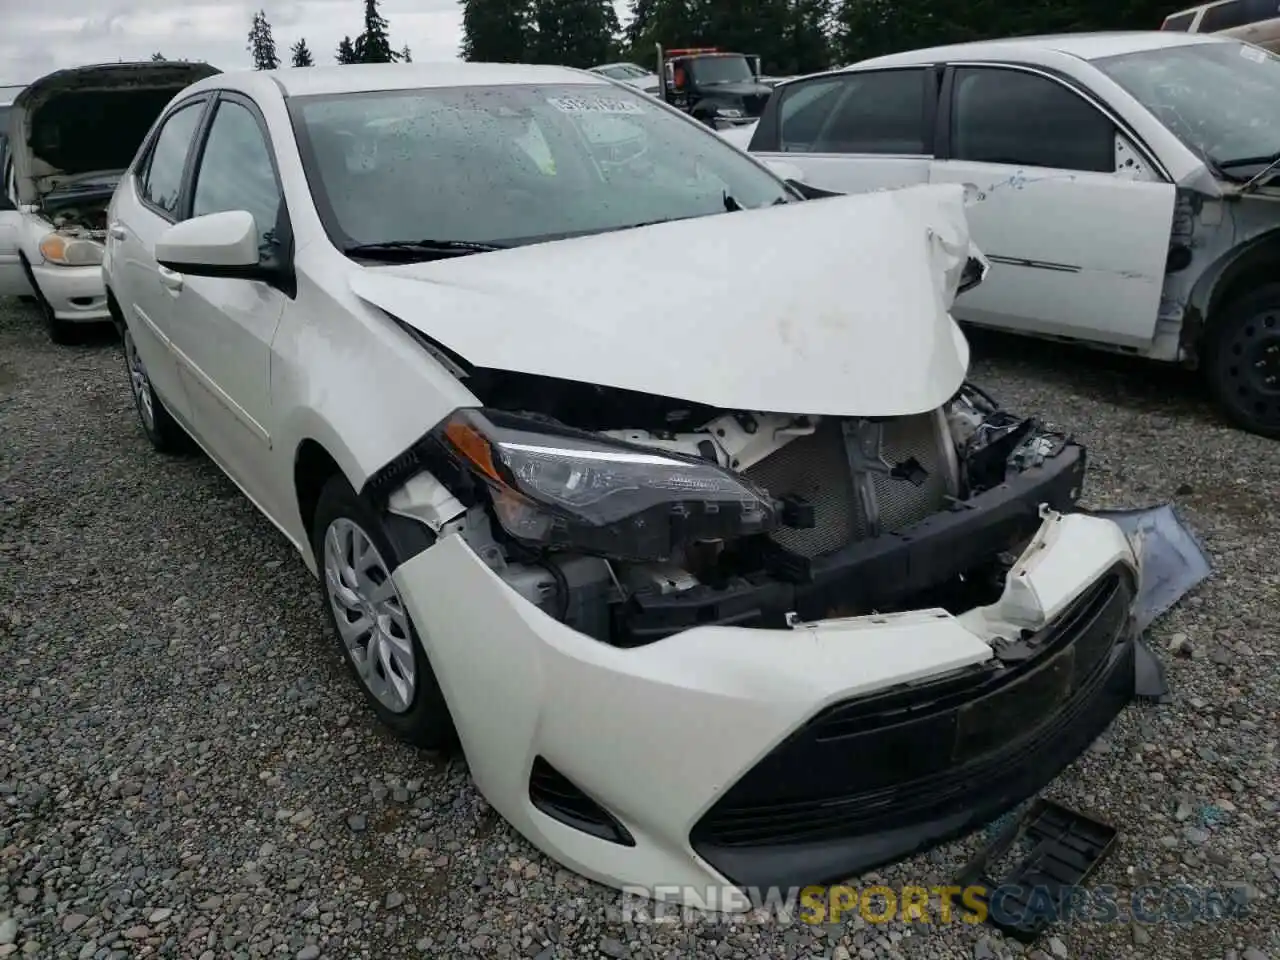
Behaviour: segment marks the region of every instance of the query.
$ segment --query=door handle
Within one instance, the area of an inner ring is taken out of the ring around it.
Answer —
[[[175,272],[160,265],[158,269],[160,280],[163,286],[174,294],[181,292],[183,287],[184,279],[182,274]]]
[[[118,241],[124,241],[127,237],[127,231],[121,226],[117,224],[111,224],[108,229],[108,233],[111,238]]]

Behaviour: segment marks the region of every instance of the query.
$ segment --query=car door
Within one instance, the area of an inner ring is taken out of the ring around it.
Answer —
[[[806,183],[829,191],[855,193],[920,184],[928,181],[931,153],[932,111],[937,94],[932,68],[913,67],[828,74],[785,86],[776,92],[753,136],[748,150],[765,158],[784,159],[801,170]]]
[[[271,515],[279,515],[268,470],[272,435],[270,391],[271,346],[287,297],[268,282],[169,274],[166,280],[172,318],[172,335],[197,437],[246,493]],[[243,95],[220,93],[193,167],[188,214],[192,217],[242,209],[254,215],[262,251],[268,252],[287,235],[287,215],[266,124],[256,106]]]
[[[7,137],[0,133],[0,236],[0,296],[14,296],[27,295],[32,292],[26,278],[19,256],[19,238],[21,234],[22,215],[18,208],[13,163],[8,147]]]
[[[1136,167],[1146,173],[1135,177],[1131,158],[1144,155],[1108,112],[1075,85],[1052,73],[1018,65],[954,64],[944,80],[930,181],[969,186],[968,217],[973,238],[993,264],[985,282],[957,300],[953,312],[960,319],[1000,327],[1134,347],[1147,346],[1154,337],[1170,245],[1175,189],[1160,176],[1154,162]]]
[[[113,294],[125,315],[129,329],[154,389],[176,419],[190,430],[191,409],[178,372],[178,362],[173,343],[173,292],[164,284],[165,273],[153,257],[156,239],[180,217],[185,176],[209,98],[203,95],[184,102],[172,109],[152,134],[133,172],[123,179],[112,205],[112,219],[107,228]]]

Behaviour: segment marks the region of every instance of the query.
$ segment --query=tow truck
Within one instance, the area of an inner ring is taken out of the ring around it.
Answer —
[[[715,129],[724,129],[753,123],[759,118],[772,92],[772,87],[761,80],[759,56],[724,51],[713,47],[679,48],[665,49],[656,43],[659,84],[658,97]]]

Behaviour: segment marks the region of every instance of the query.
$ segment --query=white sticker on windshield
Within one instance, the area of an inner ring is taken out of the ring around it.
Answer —
[[[547,103],[566,113],[596,113],[641,114],[645,111],[639,103],[627,99],[604,97],[549,97]]]
[[[1241,45],[1239,51],[1241,56],[1254,62],[1259,63],[1264,63],[1268,58],[1267,52],[1261,48],[1255,47],[1246,43]]]

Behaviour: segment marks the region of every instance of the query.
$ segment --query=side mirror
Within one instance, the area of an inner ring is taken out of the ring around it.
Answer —
[[[781,179],[788,182],[797,181],[802,182],[804,179],[803,171],[795,165],[788,162],[769,159],[762,161],[773,173]]]
[[[262,280],[274,279],[278,269],[272,265],[262,263],[259,247],[259,233],[253,215],[247,211],[237,210],[204,215],[174,224],[164,231],[156,242],[155,257],[160,265],[176,272],[189,275],[231,279]]]

